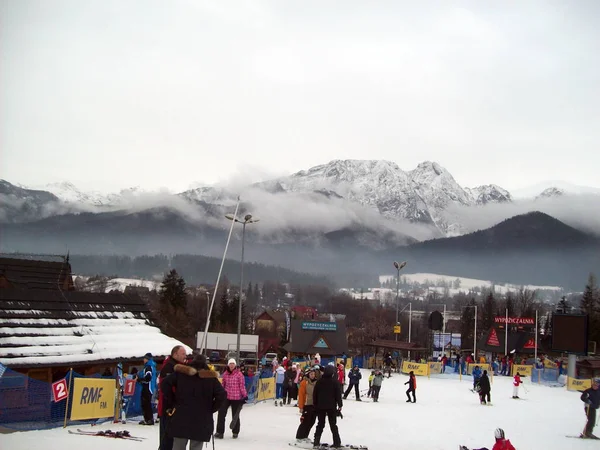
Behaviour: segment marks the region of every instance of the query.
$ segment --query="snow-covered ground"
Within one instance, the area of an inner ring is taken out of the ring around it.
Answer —
[[[391,379],[385,379],[378,404],[368,400],[358,403],[351,396],[344,402],[343,419],[338,422],[343,443],[356,443],[368,445],[371,450],[393,449],[456,450],[459,443],[472,448],[493,447],[495,428],[502,427],[517,449],[562,450],[566,448],[589,449],[598,448],[598,444],[592,441],[570,439],[565,436],[580,434],[585,422],[583,408],[577,392],[570,392],[563,388],[532,385],[526,380],[527,393],[521,388],[521,400],[512,400],[512,377],[494,377],[492,388],[492,406],[481,406],[476,395],[469,391],[470,379],[466,377],[461,381],[452,375],[430,379],[419,377],[417,381],[417,404],[405,404],[406,375],[393,375]],[[269,402],[245,407],[241,416],[241,430],[239,439],[233,440],[227,423],[225,440],[215,440],[215,448],[221,450],[242,449],[246,450],[289,449],[288,442],[294,439],[299,420],[298,409],[291,406],[277,407]],[[88,450],[123,449],[152,450],[158,448],[158,427],[139,426],[136,421],[123,425],[108,424],[94,427],[86,426],[89,430],[129,430],[131,434],[146,437],[144,442],[112,440],[108,438],[71,435],[64,429],[22,432],[0,435],[0,450],[37,448],[41,445],[46,449],[84,448]],[[331,443],[331,435],[327,426],[322,441]],[[368,371],[363,370],[362,388],[367,386]]]
[[[496,292],[503,294],[509,291],[516,291],[523,287],[530,290],[541,290],[560,291],[563,289],[558,286],[514,285],[506,283],[501,284],[495,284],[488,280],[483,280],[460,277],[428,273],[422,273],[408,274],[401,273],[400,278],[401,282],[405,280],[409,283],[429,284],[435,284],[440,280],[446,283],[454,283],[455,280],[460,280],[460,288],[450,288],[451,294],[461,291],[465,292],[471,289],[479,287],[488,288],[494,285]],[[396,279],[396,275],[380,275],[379,279],[380,283]]]

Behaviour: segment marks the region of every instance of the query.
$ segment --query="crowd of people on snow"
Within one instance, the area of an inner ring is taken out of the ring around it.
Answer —
[[[185,450],[189,444],[190,450],[198,450],[212,438],[224,439],[227,414],[231,411],[230,428],[234,439],[239,436],[241,424],[240,413],[249,396],[244,383],[249,370],[238,366],[234,359],[230,358],[219,382],[219,375],[202,355],[196,354],[190,360],[183,346],[176,346],[158,371],[151,352],[144,355],[144,368],[135,375],[141,386],[141,403],[144,417],[139,425],[154,425],[152,400],[158,391],[158,405],[160,450]],[[279,364],[277,358],[260,371],[273,377],[275,382],[275,406],[290,405],[293,400],[300,413],[300,423],[296,432],[296,442],[318,446],[327,421],[333,437],[333,447],[342,446],[337,422],[338,418],[343,418],[342,411],[343,403],[354,390],[355,401],[362,401],[360,386],[362,375],[358,365],[351,368],[346,376],[346,357],[339,363],[330,362],[325,366],[321,364],[321,358],[319,353],[302,368],[285,356]],[[591,387],[581,394],[586,416],[586,426],[580,437],[598,439],[593,433],[596,421],[596,411],[600,406],[600,379],[594,379]],[[378,403],[386,371],[390,377],[391,358],[386,353],[383,367],[372,370],[368,378],[368,390],[365,396]],[[473,368],[473,392],[478,393],[481,405],[489,404],[491,400],[491,386],[488,371],[477,365]],[[515,450],[502,429],[497,429],[495,434],[496,442],[491,450]],[[410,371],[406,386],[407,403],[416,403],[417,380],[414,372]],[[519,389],[523,382],[521,375],[518,371],[513,378],[513,399],[519,399]],[[317,424],[313,439],[308,438],[315,423]],[[216,431],[213,417],[217,413]],[[506,362],[507,370],[511,369],[510,362]],[[460,450],[469,450],[462,445]],[[469,355],[464,362],[469,363]],[[498,363],[504,364],[502,357]],[[488,450],[484,447],[476,450]]]

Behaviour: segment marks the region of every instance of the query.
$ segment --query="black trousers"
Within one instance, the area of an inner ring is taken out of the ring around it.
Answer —
[[[592,407],[588,406],[585,407],[586,412],[587,422],[585,428],[585,434],[588,435],[592,434],[595,426],[596,420],[596,411],[597,410]]]
[[[372,397],[374,400],[378,400],[380,391],[381,390],[381,386],[372,386],[371,391],[372,389]]]
[[[224,434],[225,428],[225,423],[228,409],[231,406],[232,417],[235,417],[237,412],[239,411],[243,404],[243,400],[226,400],[218,411],[218,415],[216,431],[217,433]],[[232,430],[233,434],[238,434],[240,430],[240,424],[241,422],[238,415],[238,419],[234,425],[234,427]]]
[[[305,405],[302,414],[301,418],[301,422],[297,430],[296,439],[304,439],[309,437],[310,431],[315,423],[317,417],[317,413],[313,405]]]
[[[168,435],[168,426],[170,419],[166,412],[161,414],[159,424],[159,450],[173,450],[173,437]]]
[[[320,445],[321,441],[321,437],[325,426],[325,418],[327,418],[333,438],[333,446],[337,447],[341,446],[341,440],[338,429],[337,424],[337,411],[333,409],[331,410],[317,410],[317,417],[318,421],[315,433],[314,440],[314,445]]]
[[[490,392],[479,392],[480,402],[485,402],[487,398],[487,402],[491,402],[491,396]]]
[[[141,404],[143,412],[144,420],[148,422],[153,420],[153,414],[151,401],[152,397],[148,384],[142,385],[141,398]]]
[[[406,394],[408,398],[409,402],[411,400],[410,393],[412,393],[412,402],[415,403],[416,401],[416,393],[415,389],[411,388],[409,388],[406,392]]]
[[[359,384],[357,383],[355,384],[349,384],[348,388],[347,389],[344,393],[344,399],[347,398],[348,395],[354,386],[355,391],[356,399],[359,399],[360,398],[359,389]]]

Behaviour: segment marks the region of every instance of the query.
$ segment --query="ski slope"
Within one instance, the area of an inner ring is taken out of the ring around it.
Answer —
[[[563,388],[532,385],[525,379],[526,392],[521,388],[521,400],[512,400],[512,377],[495,377],[492,386],[492,406],[481,406],[476,395],[469,391],[471,380],[467,376],[461,381],[453,375],[446,375],[442,378],[417,378],[417,404],[405,404],[404,383],[409,377],[397,374],[384,381],[378,404],[366,399],[357,403],[352,395],[344,402],[343,419],[338,421],[342,443],[368,444],[370,450],[399,449],[456,450],[459,443],[472,448],[493,447],[495,427],[502,427],[517,450],[561,450],[565,448],[598,449],[598,443],[590,440],[569,439],[565,436],[579,434],[585,423],[583,408],[578,392],[570,392]],[[41,445],[46,449],[84,448],[90,450],[122,449],[155,450],[158,446],[158,426],[141,426],[132,421],[125,425],[108,423],[94,427],[86,426],[87,430],[129,430],[131,434],[146,437],[144,442],[127,441],[98,437],[71,435],[63,428],[58,429],[0,434],[0,450],[37,448]],[[246,450],[291,449],[288,442],[294,439],[299,420],[298,409],[292,406],[276,407],[269,402],[246,406],[242,412],[240,437],[233,441],[227,422],[225,439],[215,441],[215,449],[222,450],[242,449]],[[321,441],[331,443],[331,436],[327,425]],[[364,370],[360,388],[367,388],[368,371]]]

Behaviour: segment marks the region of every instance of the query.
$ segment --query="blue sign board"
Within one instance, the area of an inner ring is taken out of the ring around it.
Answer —
[[[337,331],[337,322],[302,322],[302,330],[325,331]]]

